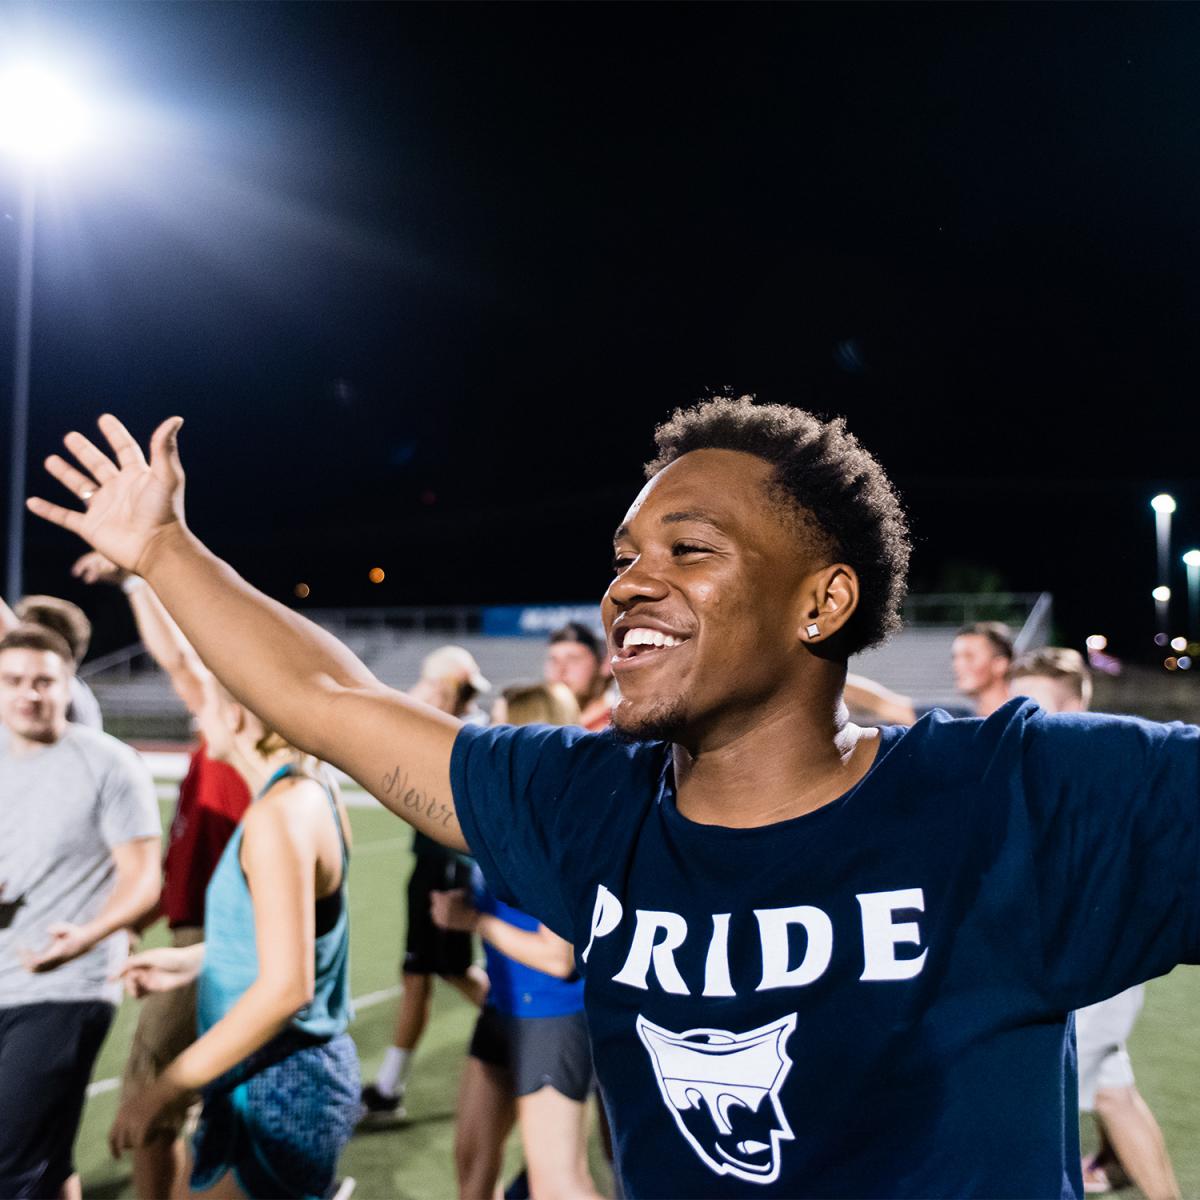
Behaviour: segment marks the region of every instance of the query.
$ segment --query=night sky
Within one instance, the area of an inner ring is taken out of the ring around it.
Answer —
[[[97,78],[155,115],[155,131],[113,162],[56,180],[39,216],[31,442],[35,465],[66,430],[110,408],[144,436],[163,415],[182,413],[192,527],[253,581],[283,599],[301,578],[312,586],[311,605],[568,601],[598,597],[607,581],[611,532],[638,487],[656,423],[677,406],[723,386],[845,417],[898,481],[915,527],[914,590],[937,590],[989,574],[1015,590],[1053,590],[1063,640],[1102,630],[1126,657],[1152,652],[1154,547],[1149,497],[1164,487],[1178,496],[1176,553],[1200,539],[1195,390],[1200,353],[1200,7],[1192,5],[674,5],[111,4],[0,8],[0,34],[37,24],[45,41],[87,58]],[[27,588],[80,596],[63,575],[79,548],[67,534],[29,523]],[[11,330],[17,222],[0,221],[0,332]],[[120,595],[85,594],[105,647],[127,640]],[[15,214],[15,177],[4,168],[0,209]],[[6,390],[12,350],[5,332],[0,344]]]

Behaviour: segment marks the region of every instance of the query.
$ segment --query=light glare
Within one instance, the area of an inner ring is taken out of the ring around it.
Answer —
[[[1185,565],[1190,568],[1196,568],[1200,567],[1200,549],[1190,549],[1183,554],[1182,559]]]
[[[1163,514],[1168,514],[1176,512],[1176,501],[1171,495],[1163,493],[1155,496],[1150,503],[1155,512]]]
[[[1093,651],[1103,651],[1107,646],[1107,639],[1105,635],[1099,634],[1094,634],[1086,638],[1086,648]]]
[[[58,162],[77,150],[91,135],[93,128],[92,114],[83,99],[62,74],[40,61],[28,60],[11,63],[0,70],[0,146],[7,153],[27,163],[44,166]]]
[[[1171,589],[1164,585],[1159,585],[1153,589],[1152,595],[1155,600],[1161,603],[1165,603],[1169,601],[1171,597]]]
[[[1186,637],[1178,636],[1172,639],[1170,643],[1171,648],[1178,652],[1182,652],[1186,650],[1188,645]]]

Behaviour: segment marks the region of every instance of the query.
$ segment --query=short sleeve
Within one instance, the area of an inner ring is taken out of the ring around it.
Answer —
[[[1200,881],[1200,728],[1097,715],[1047,715],[1029,704],[1021,724],[1022,786],[1034,864],[1045,983],[1062,1008],[1077,1008],[1101,1000],[1185,962],[1200,962],[1198,935],[1198,892]]]
[[[100,827],[105,843],[111,848],[138,839],[161,836],[161,825],[153,780],[147,768],[138,755],[127,747],[118,744],[108,768],[103,774],[100,792]]]
[[[451,759],[451,777],[457,816],[467,842],[492,891],[501,900],[533,916],[562,937],[572,941],[582,898],[591,878],[632,842],[632,829],[655,798],[661,762],[650,743],[634,747],[618,743],[611,733],[591,734],[576,728],[528,726],[462,727],[456,740]]]

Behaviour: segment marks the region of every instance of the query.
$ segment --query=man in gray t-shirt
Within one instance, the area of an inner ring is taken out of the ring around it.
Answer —
[[[110,736],[67,722],[71,652],[55,632],[29,624],[0,638],[0,1196],[44,1196],[75,1191],[71,1153],[88,1078],[121,992],[109,979],[127,952],[127,928],[141,920],[157,904],[160,882],[160,827],[152,779],[136,754]]]

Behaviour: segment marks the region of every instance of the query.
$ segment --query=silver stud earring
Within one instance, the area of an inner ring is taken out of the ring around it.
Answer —
[[[809,638],[814,638],[818,637],[820,633],[820,629],[818,625],[814,623],[810,623],[806,629],[806,633]]]

